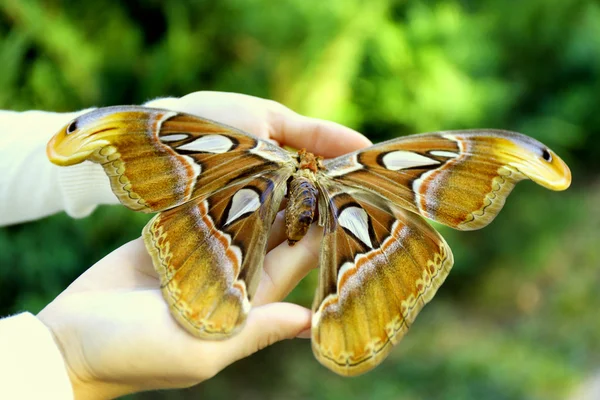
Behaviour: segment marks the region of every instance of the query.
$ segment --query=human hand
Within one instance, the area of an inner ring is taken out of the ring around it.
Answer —
[[[188,334],[171,316],[160,291],[159,280],[141,239],[137,239],[121,247],[91,267],[40,313],[38,318],[49,327],[62,351],[77,398],[108,398],[145,390],[191,386],[211,377],[230,364],[280,340],[309,335],[311,311],[294,304],[280,302],[317,263],[322,230],[314,225],[303,240],[291,248],[285,241],[284,225],[280,214],[272,229],[262,275],[246,325],[235,337],[221,341],[203,341]],[[303,117],[275,102],[238,94],[209,92],[196,92],[178,99],[159,100],[155,106],[197,115],[227,124],[281,144],[308,150],[325,157],[332,157],[369,145],[369,141],[358,133],[335,123]]]

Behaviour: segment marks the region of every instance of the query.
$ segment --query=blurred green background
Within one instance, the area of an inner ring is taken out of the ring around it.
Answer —
[[[290,341],[276,345],[234,365],[194,389],[137,394],[134,399],[307,399],[565,399],[600,368],[600,135],[600,3],[594,0],[448,0],[444,1],[358,0],[243,0],[148,1],[0,0],[0,109],[70,111],[93,106],[140,103],[158,96],[180,96],[196,90],[234,91],[274,99],[299,112],[348,124],[376,141],[430,130],[489,127],[517,130],[539,139],[560,154],[572,168],[574,184],[567,192],[552,193],[529,182],[518,186],[495,222],[482,231],[460,232],[440,228],[455,253],[455,267],[443,287],[390,357],[373,372],[351,379],[339,377],[321,367],[313,358],[308,341]],[[60,214],[40,221],[0,229],[0,316],[23,310],[38,311],[90,265],[115,248],[138,235],[148,217],[116,206],[99,208],[91,217],[77,221]],[[313,273],[290,295],[293,301],[310,306],[316,281]]]

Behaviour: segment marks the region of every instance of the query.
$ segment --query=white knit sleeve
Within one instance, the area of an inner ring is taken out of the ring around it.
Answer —
[[[73,217],[79,218],[87,216],[100,204],[117,204],[118,200],[110,188],[110,182],[100,165],[88,162],[68,167],[58,167],[48,161],[45,150],[47,142],[60,129],[77,116],[93,109],[70,113],[57,113],[38,111],[17,112],[9,111],[0,111],[0,226],[24,222],[40,218],[63,210]],[[150,101],[144,105],[157,108],[178,109],[178,98],[161,98]]]
[[[112,193],[109,182],[100,165],[88,162],[70,167],[57,167],[48,161],[45,151],[48,140],[73,118],[89,110],[72,113],[54,113],[38,111],[16,112],[0,110],[0,225],[7,225],[37,219],[63,210],[73,217],[82,217],[88,215],[99,204],[114,204],[119,202]]]
[[[63,358],[48,328],[32,314],[25,313],[0,320],[0,399],[61,399],[73,399],[73,391]]]

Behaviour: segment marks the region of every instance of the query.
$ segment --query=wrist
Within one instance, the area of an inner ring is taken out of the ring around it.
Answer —
[[[91,381],[84,381],[79,378],[69,370],[69,376],[72,385],[74,398],[76,400],[99,400],[112,399],[137,392],[139,390],[129,385],[122,383],[115,383],[99,381],[95,380]]]
[[[37,318],[45,327],[51,336],[55,346],[59,353],[64,364],[66,374],[72,389],[73,398],[77,400],[81,399],[90,400],[110,399],[132,393],[136,391],[134,388],[127,384],[115,382],[108,382],[98,378],[89,366],[85,358],[84,350],[78,341],[76,336],[66,324],[61,324],[61,318],[52,315],[52,312],[46,308],[39,313]]]

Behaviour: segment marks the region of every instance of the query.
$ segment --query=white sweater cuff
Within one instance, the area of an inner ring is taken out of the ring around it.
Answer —
[[[23,313],[18,315],[0,320],[0,373],[2,383],[0,387],[0,399],[73,399],[73,393],[66,367],[62,356],[48,328],[31,313]]]
[[[68,167],[58,167],[58,181],[63,197],[63,203],[66,213],[72,217],[77,218],[85,217],[92,213],[97,205],[106,204],[118,204],[119,202],[117,198],[111,190],[110,182],[101,165],[87,161],[83,163]]]

